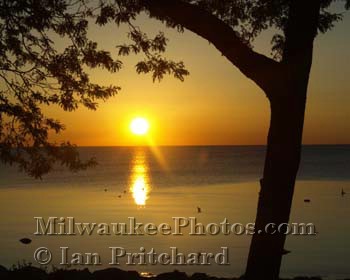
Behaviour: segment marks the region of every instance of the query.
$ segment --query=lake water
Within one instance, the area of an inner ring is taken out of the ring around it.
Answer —
[[[129,217],[135,217],[138,222],[159,224],[164,223],[174,224],[173,217],[196,217],[198,222],[205,224],[222,222],[226,218],[231,223],[254,223],[259,187],[259,181],[263,168],[265,148],[261,146],[202,147],[159,147],[155,148],[133,147],[99,147],[79,148],[83,158],[96,157],[99,163],[96,168],[77,173],[70,173],[59,168],[39,181],[17,172],[13,167],[1,166],[0,173],[1,214],[0,229],[0,265],[9,266],[23,260],[34,263],[33,254],[36,249],[43,246],[50,249],[53,257],[52,264],[57,266],[61,260],[60,247],[69,247],[71,252],[96,252],[100,254],[103,265],[91,269],[107,268],[111,257],[110,247],[122,247],[129,252],[139,252],[141,246],[148,250],[153,248],[160,253],[170,251],[169,247],[176,247],[182,253],[203,252],[219,252],[221,247],[229,247],[230,265],[184,266],[145,265],[129,266],[122,263],[118,268],[156,273],[177,269],[190,273],[199,271],[218,276],[238,276],[244,273],[251,236],[243,235],[219,235],[190,236],[185,232],[183,236],[162,235],[148,236],[87,235],[81,236],[35,236],[36,224],[34,217],[74,217],[76,222],[107,223],[127,222]],[[339,146],[305,146],[293,204],[291,222],[314,223],[318,232],[317,236],[288,236],[286,249],[293,251],[283,258],[281,276],[318,275],[329,279],[350,278],[350,235],[350,146]],[[23,245],[18,240],[23,237],[29,237],[34,241],[29,245]],[[342,197],[341,188],[349,194]],[[309,198],[312,203],[304,203],[304,198]],[[202,213],[198,213],[197,207],[201,207]]]

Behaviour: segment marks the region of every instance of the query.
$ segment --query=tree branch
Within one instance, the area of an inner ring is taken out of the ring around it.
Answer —
[[[234,30],[214,15],[195,5],[190,4],[180,0],[143,0],[142,3],[149,12],[151,17],[157,18],[161,20],[169,20],[178,24],[200,36],[212,43],[222,54],[246,76],[252,80],[268,94],[275,91],[273,89],[277,76],[280,72],[280,63],[254,51],[242,41]]]

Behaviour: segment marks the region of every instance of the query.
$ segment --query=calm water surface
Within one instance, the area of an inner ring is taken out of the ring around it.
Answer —
[[[60,261],[59,247],[69,247],[72,252],[98,252],[101,256],[103,267],[107,267],[110,260],[110,246],[120,246],[131,252],[139,252],[139,247],[152,248],[159,252],[169,252],[169,247],[177,247],[182,253],[199,252],[218,252],[221,247],[229,247],[230,266],[132,266],[120,265],[124,269],[157,273],[177,269],[190,273],[198,271],[220,276],[240,276],[244,271],[250,240],[249,236],[220,235],[212,236],[161,236],[100,236],[96,234],[89,236],[35,236],[36,225],[34,217],[74,217],[77,222],[94,222],[98,223],[125,222],[131,216],[144,223],[173,223],[172,216],[195,217],[203,224],[220,223],[226,218],[232,223],[244,223],[254,222],[259,188],[258,181],[262,173],[264,158],[264,147],[188,147],[134,148],[80,148],[83,158],[96,157],[99,163],[96,168],[75,174],[59,169],[39,181],[31,179],[12,168],[1,166],[0,173],[1,212],[0,233],[0,264],[9,266],[22,260],[33,262],[33,252],[40,246],[49,247],[53,254],[53,264],[57,265]],[[293,252],[283,259],[282,276],[318,275],[332,279],[350,277],[348,261],[350,257],[350,223],[350,146],[308,146],[303,148],[303,158],[294,200],[291,222],[311,222],[315,224],[318,232],[317,236],[289,236],[285,247]],[[23,237],[33,238],[33,242],[26,247],[17,241]],[[342,188],[349,194],[341,197],[340,193]],[[311,199],[311,203],[303,203],[306,197]],[[197,213],[197,206],[202,207],[202,213]]]

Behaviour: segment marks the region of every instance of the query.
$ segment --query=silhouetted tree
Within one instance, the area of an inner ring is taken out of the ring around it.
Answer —
[[[266,279],[278,279],[286,235],[282,233],[271,234],[265,233],[265,228],[268,223],[282,224],[288,223],[290,214],[295,182],[300,160],[304,117],[310,69],[311,69],[314,39],[318,33],[324,33],[333,27],[334,22],[341,20],[342,15],[330,12],[331,0],[230,0],[226,1],[214,0],[142,0],[138,1],[120,1],[111,14],[110,19],[114,19],[113,13],[119,14],[123,9],[127,10],[130,3],[137,6],[151,17],[158,19],[170,26],[181,30],[185,28],[206,39],[211,43],[235,66],[246,76],[257,84],[264,92],[270,102],[271,116],[263,178],[259,181],[261,186],[256,219],[256,232],[252,239],[245,276],[247,280]],[[262,55],[253,50],[253,41],[263,31],[268,29],[275,30],[272,40],[272,58]],[[350,5],[350,0],[343,1],[347,10]],[[140,72],[146,72],[151,69],[145,65]]]
[[[334,23],[342,18],[340,14],[329,12],[333,0],[139,0],[99,1],[99,5],[95,6],[95,1],[26,1],[1,1],[1,44],[0,59],[1,77],[8,86],[1,94],[1,159],[7,162],[17,162],[33,175],[42,174],[34,171],[37,161],[44,166],[44,172],[51,168],[36,147],[45,147],[50,158],[62,160],[63,156],[51,152],[52,145],[47,142],[47,131],[52,128],[58,132],[63,128],[58,122],[44,117],[38,107],[40,103],[57,104],[66,110],[75,110],[79,103],[93,109],[97,108],[94,100],[107,98],[117,92],[117,88],[104,88],[91,84],[81,65],[92,67],[102,66],[113,72],[120,68],[122,62],[113,60],[108,52],[97,51],[96,44],[86,38],[87,18],[94,19],[97,24],[102,25],[112,22],[129,24],[131,43],[118,46],[118,54],[144,53],[145,59],[136,64],[137,73],[152,73],[153,79],[160,79],[166,74],[172,74],[181,80],[188,74],[182,62],[169,61],[162,57],[167,41],[162,32],[152,39],[133,23],[138,14],[144,12],[149,16],[160,20],[170,27],[177,28],[180,32],[185,28],[208,40],[235,66],[262,89],[270,102],[271,117],[264,172],[261,185],[256,221],[256,231],[264,230],[267,223],[288,224],[295,182],[300,160],[303,125],[309,75],[312,63],[313,43],[317,34],[325,32],[332,28]],[[250,280],[263,279],[278,279],[285,240],[285,234],[274,234],[254,234],[252,241],[245,278]],[[272,40],[272,56],[268,57],[253,50],[254,39],[267,28],[275,31]],[[51,30],[62,36],[67,36],[73,43],[61,53],[57,52],[44,33]],[[28,167],[27,157],[20,157],[24,149],[35,167]],[[3,115],[11,117],[13,121],[5,125]],[[13,146],[22,148],[18,153],[12,153]],[[350,0],[343,0],[346,10],[350,5]],[[20,80],[9,79],[9,72]],[[54,92],[51,88],[51,79],[56,85]],[[23,74],[30,77],[21,82]],[[74,153],[73,162],[77,159]]]

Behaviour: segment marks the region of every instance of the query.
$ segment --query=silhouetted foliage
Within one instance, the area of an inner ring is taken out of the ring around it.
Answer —
[[[91,82],[87,70],[93,68],[101,68],[113,73],[121,69],[122,61],[113,58],[112,54],[98,48],[98,44],[87,37],[88,26],[92,22],[101,25],[106,23],[111,15],[117,24],[129,22],[139,10],[135,9],[131,0],[128,5],[117,11],[116,4],[110,6],[97,1],[40,0],[14,1],[10,0],[0,0],[0,7],[0,138],[0,160],[7,164],[17,164],[19,168],[34,177],[40,177],[51,170],[55,163],[59,163],[74,171],[80,170],[96,164],[95,160],[81,161],[74,145],[68,143],[53,143],[49,141],[50,133],[60,133],[65,127],[59,120],[54,119],[43,113],[43,107],[56,105],[67,111],[73,111],[82,106],[95,111],[99,100],[104,101],[117,94],[120,89],[117,85],[104,86]],[[166,40],[162,32],[153,39],[149,39],[139,29],[134,27],[129,34],[133,44],[128,46],[119,47],[119,55],[127,55],[131,50],[135,53],[144,52],[145,60],[137,64],[137,73],[153,72],[153,79],[161,79],[165,73],[172,74],[181,80],[187,73],[182,62],[173,62],[161,57],[160,53],[165,52]],[[58,40],[64,41],[63,51],[57,45]]]
[[[209,41],[236,67],[263,90],[270,102],[271,118],[264,171],[259,198],[256,222],[256,230],[263,229],[267,223],[288,223],[295,183],[300,161],[303,126],[309,75],[312,63],[313,43],[317,34],[326,32],[338,21],[342,19],[342,13],[330,8],[334,0],[123,0],[76,1],[62,0],[34,0],[20,1],[0,0],[0,77],[2,81],[0,95],[0,159],[6,163],[18,163],[21,169],[36,177],[50,171],[57,161],[75,171],[93,165],[95,161],[81,162],[74,146],[66,142],[59,146],[48,141],[49,130],[58,133],[64,128],[61,123],[43,114],[41,105],[59,105],[63,110],[74,111],[81,105],[93,110],[97,108],[97,101],[107,99],[117,93],[119,88],[115,86],[105,87],[91,83],[85,68],[104,68],[110,72],[117,72],[123,63],[107,52],[98,49],[97,43],[88,39],[87,34],[88,25],[92,23],[102,26],[108,23],[125,24],[129,27],[129,42],[118,46],[115,53],[119,57],[132,54],[142,54],[144,58],[136,64],[136,73],[151,73],[153,81],[162,79],[168,73],[181,80],[189,74],[182,62],[175,62],[164,57],[167,40],[162,32],[151,38],[137,24],[137,16],[142,13],[159,20],[180,32],[187,29]],[[277,280],[284,250],[285,235],[254,234],[248,260],[245,278]],[[271,58],[253,50],[254,39],[266,30],[274,31],[271,40]],[[51,37],[53,33],[61,37],[67,38],[69,42],[63,51],[59,51]],[[345,7],[350,9],[350,0],[341,0]]]
[[[205,10],[219,19],[232,29],[236,31],[240,39],[249,46],[253,47],[252,43],[259,34],[265,30],[270,29],[276,30],[276,33],[271,40],[272,46],[272,54],[280,57],[284,45],[280,43],[284,41],[289,15],[289,9],[291,0],[252,0],[248,1],[244,0],[184,0],[182,1],[167,1],[170,3],[177,3],[184,2],[190,4],[194,7]],[[98,22],[103,24],[112,21],[119,23],[135,19],[137,14],[141,12],[146,12],[149,16],[157,18],[164,22],[169,27],[177,28],[179,31],[183,31],[184,26],[173,18],[166,15],[166,13],[153,13],[149,8],[156,5],[158,1],[146,0],[117,0],[109,4],[105,3],[105,8],[107,12],[101,13]],[[336,0],[321,0],[321,10],[318,28],[319,32],[324,33],[333,27],[335,22],[341,20],[343,16],[343,12],[333,12],[329,11],[329,6]],[[336,2],[343,2],[346,9],[350,7],[350,0],[342,0]]]

